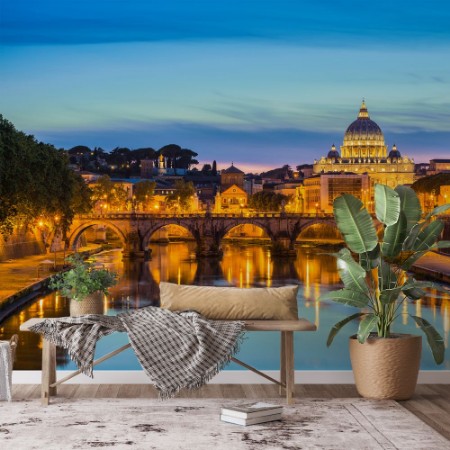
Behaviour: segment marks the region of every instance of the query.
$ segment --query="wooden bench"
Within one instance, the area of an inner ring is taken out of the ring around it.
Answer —
[[[233,357],[232,361],[276,384],[280,386],[280,395],[285,394],[287,403],[292,403],[294,394],[294,377],[295,373],[294,364],[294,346],[293,333],[301,331],[315,331],[317,326],[302,317],[297,320],[245,320],[245,327],[246,331],[279,331],[281,335],[280,362],[280,381],[273,378],[249,365]],[[78,370],[60,380],[56,381],[56,346],[44,338],[43,343],[42,360],[41,395],[42,402],[45,406],[49,404],[50,397],[56,395],[57,386],[81,373]],[[125,350],[131,346],[127,344],[94,361],[93,365],[95,366]],[[20,331],[29,331],[30,327],[46,319],[41,318],[33,318],[23,323],[20,327]]]

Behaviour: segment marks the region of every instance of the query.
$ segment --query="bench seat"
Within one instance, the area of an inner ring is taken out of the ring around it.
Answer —
[[[297,320],[244,320],[246,331],[256,331],[260,332],[269,331],[277,331],[281,333],[280,361],[280,380],[276,380],[264,373],[241,361],[236,358],[231,358],[232,361],[280,386],[280,395],[285,394],[287,403],[292,403],[294,394],[294,377],[295,373],[294,364],[294,345],[293,332],[315,331],[317,326],[302,317]],[[57,386],[79,374],[79,370],[58,381],[56,379],[56,346],[44,338],[43,342],[42,361],[41,398],[43,404],[48,405],[51,396],[56,394],[56,390]],[[94,366],[125,350],[131,346],[127,344],[94,361]],[[29,331],[32,326],[46,319],[43,318],[32,318],[23,323],[20,327],[20,331]]]

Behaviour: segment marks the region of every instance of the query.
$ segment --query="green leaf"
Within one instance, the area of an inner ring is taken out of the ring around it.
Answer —
[[[350,290],[359,291],[364,293],[368,293],[368,288],[365,281],[366,271],[356,262],[354,260],[349,250],[345,248],[343,248],[336,254],[337,258],[337,263],[339,274],[346,288]]]
[[[380,258],[380,247],[378,243],[375,248],[369,252],[359,254],[359,264],[365,269],[363,270],[369,271],[374,268],[378,266]]]
[[[409,298],[413,300],[417,300],[423,297],[426,293],[426,292],[421,289],[421,287],[417,281],[413,278],[409,278],[404,284],[401,288],[405,295]]]
[[[393,303],[397,300],[400,293],[402,289],[401,287],[397,287],[392,289],[387,289],[380,292],[380,300],[382,304],[387,305]]]
[[[402,250],[406,251],[411,250],[412,250],[414,243],[416,240],[418,235],[422,228],[422,226],[426,223],[424,222],[420,222],[422,223],[418,223],[412,227],[403,243]]]
[[[444,228],[444,223],[439,220],[435,220],[423,229],[418,235],[413,245],[413,250],[417,251],[421,251],[428,250],[434,245],[440,236]]]
[[[326,345],[329,347],[333,341],[338,332],[340,331],[342,327],[351,321],[359,317],[366,315],[366,313],[356,313],[340,321],[333,326],[329,333]]]
[[[410,256],[401,264],[401,268],[406,271],[407,270],[409,270],[416,261],[421,258],[424,254],[428,253],[429,249],[414,253]]]
[[[367,314],[361,322],[360,322],[357,334],[357,338],[359,343],[364,343],[371,332],[377,323],[378,321],[378,317],[374,314]]]
[[[426,220],[432,217],[443,213],[450,209],[450,203],[448,204],[442,205],[435,208],[425,217],[425,221]]]
[[[376,216],[378,220],[388,226],[395,224],[398,220],[400,211],[400,198],[398,193],[392,189],[385,185],[379,184],[375,184],[375,210]]]
[[[368,252],[374,249],[378,242],[376,231],[371,217],[359,199],[349,194],[344,194],[335,199],[333,207],[337,225],[344,238],[344,239],[350,250],[358,254]]]
[[[378,282],[380,291],[388,289],[392,289],[396,287],[398,282],[397,277],[392,269],[391,265],[382,259],[380,261],[378,273]]]
[[[411,315],[411,316],[425,334],[427,338],[428,345],[430,346],[435,362],[439,365],[444,361],[445,347],[444,342],[442,337],[430,323],[426,320],[420,317]]]
[[[423,289],[425,288],[434,289],[440,292],[442,292],[450,295],[450,290],[445,288],[444,286],[434,282],[430,281],[418,281],[413,278],[408,278],[408,279],[404,284],[401,289],[406,293],[411,288]]]
[[[400,211],[399,217],[397,222],[392,225],[386,227],[384,235],[383,242],[381,246],[381,250],[383,254],[387,257],[393,258],[399,254],[402,249],[403,243],[407,235],[407,219],[405,213],[402,211]]]
[[[369,299],[366,295],[361,292],[349,290],[348,288],[339,290],[328,292],[320,296],[320,301],[327,300],[332,300],[336,302],[359,308],[367,307]]]
[[[407,234],[415,224],[421,219],[422,213],[420,202],[415,192],[412,188],[402,185],[398,185],[394,190],[399,194],[401,211],[403,211],[406,217],[407,221]]]
[[[450,248],[450,241],[446,240],[443,240],[436,242],[437,243],[433,246],[439,249]]]

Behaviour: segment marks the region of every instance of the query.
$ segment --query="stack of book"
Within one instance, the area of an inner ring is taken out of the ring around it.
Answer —
[[[254,403],[247,403],[229,407],[222,407],[220,419],[223,421],[245,426],[257,424],[277,420],[281,420],[282,410],[282,406],[278,405],[261,402]]]

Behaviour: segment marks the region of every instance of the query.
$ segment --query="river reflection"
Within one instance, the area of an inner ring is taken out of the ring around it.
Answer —
[[[296,347],[295,363],[296,369],[323,370],[350,370],[347,344],[348,336],[356,331],[357,323],[350,324],[335,339],[332,349],[327,349],[325,344],[328,333],[333,324],[352,312],[351,308],[330,302],[318,302],[321,293],[337,288],[340,282],[336,267],[335,258],[329,255],[330,249],[301,246],[297,247],[297,257],[290,259],[273,259],[267,246],[228,244],[224,245],[224,255],[222,261],[195,259],[195,244],[191,242],[179,242],[166,245],[152,245],[152,260],[147,262],[122,261],[121,251],[109,251],[96,256],[98,261],[119,273],[120,283],[111,290],[111,296],[104,302],[104,314],[114,315],[121,311],[159,304],[159,281],[187,284],[248,287],[279,286],[290,284],[299,284],[298,302],[300,315],[315,323],[319,329],[316,333],[295,333]],[[0,325],[0,339],[6,339],[18,331],[20,324],[32,317],[61,317],[69,314],[69,306],[66,300],[53,293],[34,301]],[[255,333],[249,333],[240,353],[239,358],[261,369],[273,370],[278,368],[279,348],[279,333]],[[450,299],[446,294],[430,291],[423,300],[405,306],[404,310],[423,317],[432,323],[443,336],[447,348],[449,341],[450,319]],[[42,344],[39,336],[32,333],[20,333],[20,340],[17,356],[16,369],[39,370]],[[123,370],[139,370],[140,366],[131,349],[101,364],[98,369]],[[116,333],[99,341],[97,357],[102,355],[127,342],[127,336],[122,333]],[[434,364],[431,353],[424,343],[421,368],[426,369],[450,369],[450,356],[447,351],[446,360],[440,367]],[[394,327],[399,332],[422,333],[408,316],[403,316]],[[74,365],[63,350],[58,350],[57,361],[59,369],[73,369]],[[227,368],[234,370],[240,367],[230,364]]]

